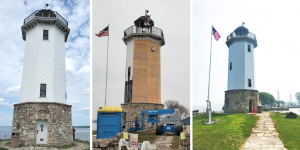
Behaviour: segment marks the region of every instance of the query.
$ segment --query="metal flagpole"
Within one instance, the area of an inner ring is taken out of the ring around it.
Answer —
[[[206,117],[209,117],[209,114],[208,114],[210,110],[209,109],[209,105],[208,107],[209,103],[209,99],[210,85],[210,78],[211,66],[211,62],[212,48],[212,32],[213,26],[212,24],[211,33],[211,45],[210,54],[210,58],[209,73],[209,78],[208,87],[208,91],[207,106],[206,113]]]
[[[109,42],[109,33],[110,35],[109,30],[109,23],[108,25],[108,34],[107,47],[107,58],[106,71],[106,82],[105,95],[105,106],[106,106],[107,92],[107,83],[108,69],[108,56]]]

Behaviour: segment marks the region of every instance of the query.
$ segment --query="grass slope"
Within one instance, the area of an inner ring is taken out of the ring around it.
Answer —
[[[179,148],[179,140],[180,136],[175,135],[177,136],[174,135],[171,147],[171,149],[176,150],[180,149]]]
[[[290,150],[300,150],[300,119],[299,115],[296,119],[287,118],[287,119],[285,118],[286,114],[275,113],[271,113],[270,115],[273,120],[274,120],[276,129],[279,133],[279,136],[285,147]]]
[[[204,114],[198,115],[193,117],[193,149],[198,150],[237,150],[242,146],[247,139],[244,137],[249,137],[252,131],[252,129],[255,125],[257,120],[258,120],[258,116],[249,115],[245,114],[222,114],[212,113],[212,121],[219,119],[218,123],[211,125],[203,125],[199,120],[208,120]]]

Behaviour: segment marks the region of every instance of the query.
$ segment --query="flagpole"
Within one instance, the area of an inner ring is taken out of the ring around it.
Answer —
[[[211,62],[212,48],[212,32],[213,26],[212,24],[211,33],[211,43],[210,54],[210,58],[209,71],[209,75],[208,90],[207,105],[207,109],[206,113],[207,111],[206,116],[208,115],[208,113],[207,115],[209,107],[208,104],[209,106],[209,99],[210,85],[210,78],[211,66]]]
[[[108,26],[108,34],[107,47],[107,58],[106,71],[106,82],[105,95],[105,106],[106,106],[107,92],[107,83],[108,69],[108,56],[109,42],[109,23]]]

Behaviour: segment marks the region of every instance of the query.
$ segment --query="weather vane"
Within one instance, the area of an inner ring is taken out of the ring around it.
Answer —
[[[150,11],[145,9],[145,16],[147,16],[147,13]]]
[[[246,23],[242,22],[242,26],[244,26],[244,24]]]
[[[50,4],[46,4],[44,9],[46,9],[49,5]]]

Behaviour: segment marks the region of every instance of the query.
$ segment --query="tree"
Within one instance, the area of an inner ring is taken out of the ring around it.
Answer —
[[[298,101],[299,104],[300,102],[300,92],[297,92],[295,95],[295,96]]]
[[[275,100],[274,96],[269,93],[265,92],[260,92],[259,95],[259,101],[260,101],[262,105],[266,105],[271,103]]]
[[[179,104],[180,103],[176,100],[168,100],[164,102],[166,109],[179,109],[180,114],[181,118],[182,119],[183,119],[189,116],[190,114],[189,109],[183,105]]]

